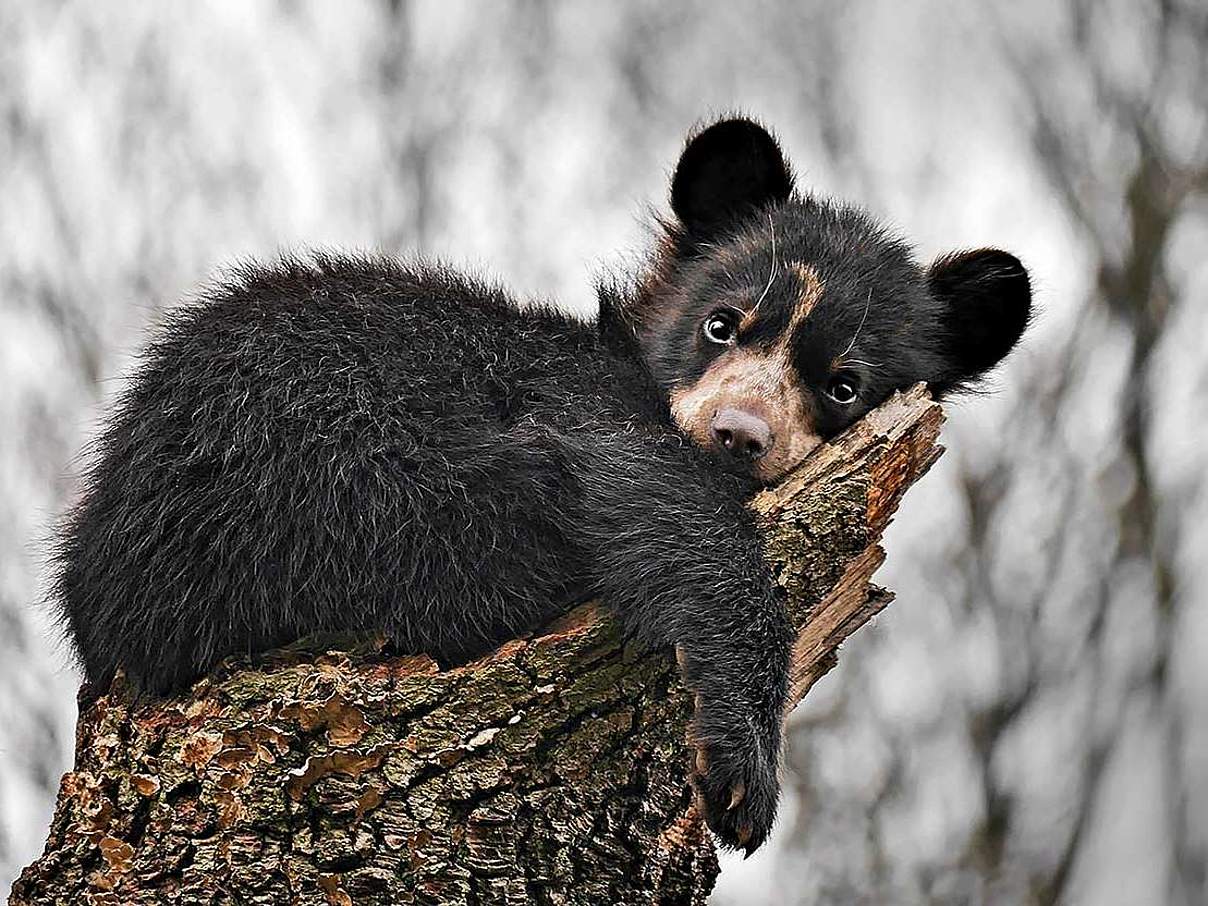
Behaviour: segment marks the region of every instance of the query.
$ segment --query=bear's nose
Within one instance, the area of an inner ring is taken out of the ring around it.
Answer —
[[[753,462],[765,456],[772,447],[773,440],[770,428],[763,419],[751,413],[737,409],[721,409],[714,416],[711,423],[711,432],[715,443],[726,451],[734,458]]]

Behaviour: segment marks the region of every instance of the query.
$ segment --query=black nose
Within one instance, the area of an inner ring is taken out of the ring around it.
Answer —
[[[766,455],[772,446],[773,440],[769,426],[764,420],[748,412],[736,409],[721,409],[714,415],[711,425],[711,432],[715,442],[737,460],[755,461]]]

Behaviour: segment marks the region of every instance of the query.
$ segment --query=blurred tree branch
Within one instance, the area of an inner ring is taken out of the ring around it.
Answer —
[[[1005,40],[1004,49],[1032,116],[1034,148],[1043,173],[1084,235],[1095,260],[1096,286],[1086,311],[1102,310],[1129,335],[1130,348],[1119,406],[1119,454],[1134,481],[1115,513],[1119,543],[1113,553],[1114,567],[1101,575],[1101,591],[1092,601],[1092,642],[1102,637],[1114,572],[1138,561],[1149,564],[1159,636],[1148,679],[1157,699],[1165,697],[1176,603],[1174,552],[1178,546],[1178,521],[1156,487],[1151,459],[1151,408],[1154,353],[1167,332],[1178,299],[1167,268],[1171,232],[1192,198],[1208,191],[1208,9],[1203,4],[1170,0],[1129,9],[1140,22],[1132,36],[1151,47],[1144,59],[1151,70],[1141,83],[1114,68],[1122,25],[1109,4],[1069,0],[1070,39],[1061,56],[1021,50]],[[1204,890],[1208,854],[1196,849],[1187,822],[1180,709],[1170,708],[1164,718],[1170,840],[1176,851],[1169,902],[1195,902]],[[1119,737],[1119,716],[1112,732],[1088,727],[1083,789],[1067,843],[1052,871],[1036,878],[1037,903],[1063,903],[1100,795],[1105,766]],[[1190,156],[1178,153],[1170,141],[1180,116],[1199,118],[1200,135]],[[1061,81],[1082,79],[1090,86],[1093,108],[1071,116],[1067,91],[1053,89]],[[1094,346],[1089,318],[1081,317],[1066,347],[1072,363]],[[1053,428],[1067,400],[1068,387],[1059,383],[1052,394]],[[1131,162],[1123,171],[1096,165],[1104,158],[1089,143],[1106,143],[1108,160]],[[1097,672],[1103,669],[1097,648],[1092,650]],[[1121,715],[1123,702],[1108,706]]]

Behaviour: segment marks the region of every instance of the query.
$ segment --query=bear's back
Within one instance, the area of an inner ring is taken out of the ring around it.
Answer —
[[[59,556],[59,590],[65,617],[78,640],[90,679],[101,684],[122,663],[159,691],[174,689],[238,646],[259,651],[312,632],[354,625],[381,626],[407,594],[463,600],[465,581],[447,566],[446,539],[507,530],[510,540],[558,559],[572,556],[555,543],[558,530],[531,516],[564,491],[554,437],[564,428],[625,420],[629,408],[616,387],[622,365],[602,346],[594,325],[539,306],[522,308],[500,291],[438,267],[408,267],[385,259],[322,258],[249,268],[169,316],[103,435],[79,506],[70,514]],[[417,649],[440,646],[443,636],[417,638]],[[502,525],[477,517],[479,512],[495,512]],[[498,550],[501,541],[485,539],[483,550]]]

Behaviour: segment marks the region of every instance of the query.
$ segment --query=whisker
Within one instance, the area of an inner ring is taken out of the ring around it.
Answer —
[[[771,232],[771,267],[767,283],[763,291],[752,309],[751,314],[756,312],[769,291],[777,273],[776,246],[776,238],[773,218],[770,211],[768,214],[769,225]]]
[[[854,346],[865,324],[871,305],[871,298],[872,292],[870,287],[868,294],[865,308],[860,322],[847,348],[839,355],[838,359],[843,359],[851,350]]]

